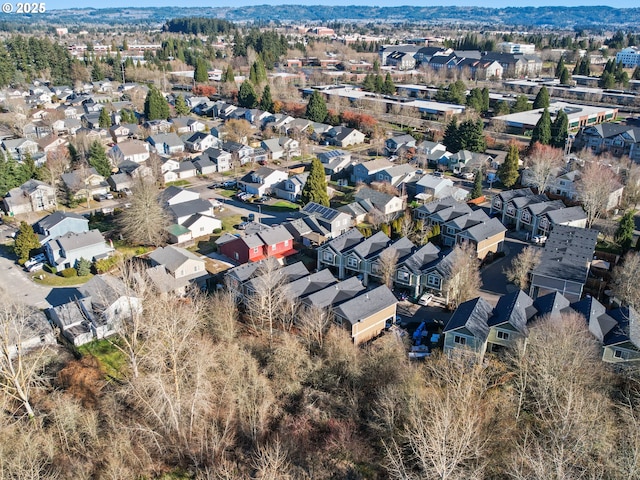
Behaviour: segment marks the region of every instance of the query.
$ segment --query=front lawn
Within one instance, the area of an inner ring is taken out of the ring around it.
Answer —
[[[299,211],[300,206],[294,203],[290,202],[286,200],[279,200],[270,205],[264,205],[263,208],[265,210],[288,211]]]
[[[125,354],[116,347],[113,343],[118,341],[116,338],[97,340],[78,347],[78,351],[83,355],[93,355],[99,362],[104,372],[109,376],[117,379],[122,377],[122,372],[127,363],[127,358]]]
[[[225,232],[232,233],[236,232],[235,225],[242,223],[242,215],[231,215],[221,218],[223,229]]]
[[[225,189],[218,189],[217,188],[216,193],[226,198],[232,198],[233,196],[236,192],[235,190]]]
[[[171,182],[167,182],[165,185],[165,187],[174,186],[178,187],[182,187],[191,185],[189,181],[185,179],[180,179],[182,180],[178,180]]]
[[[85,283],[94,276],[91,274],[84,276],[76,276],[67,278],[41,270],[32,274],[31,275],[31,279],[35,282],[43,286],[60,287],[68,287],[81,285]]]

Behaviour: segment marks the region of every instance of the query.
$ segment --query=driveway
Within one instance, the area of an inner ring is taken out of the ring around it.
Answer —
[[[495,306],[500,297],[516,288],[510,283],[509,283],[504,272],[510,265],[513,258],[519,254],[525,246],[530,244],[515,237],[505,237],[504,248],[505,256],[496,260],[490,264],[481,269],[480,275],[482,282],[480,291],[480,295],[491,304]]]
[[[39,285],[32,282],[28,276],[26,271],[15,262],[15,257],[7,255],[6,249],[2,249],[0,256],[0,289],[8,293],[13,299],[34,307],[41,309],[50,308],[51,304],[48,299],[51,298],[52,288]]]

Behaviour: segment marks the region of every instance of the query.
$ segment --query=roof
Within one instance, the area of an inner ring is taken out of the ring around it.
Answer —
[[[329,269],[322,269],[322,270],[300,278],[289,283],[286,288],[288,296],[292,299],[299,299],[307,296],[315,292],[337,283],[336,279]]]
[[[170,132],[168,133],[162,133],[150,136],[150,138],[154,145],[165,144],[171,147],[183,146],[184,144],[182,140],[176,133]]]
[[[126,140],[116,144],[113,148],[117,148],[121,151],[124,156],[128,156],[133,155],[144,153],[148,153],[147,145],[143,142],[138,140]]]
[[[348,250],[362,241],[364,237],[359,230],[353,228],[326,243],[323,247],[328,247],[332,248],[335,252],[343,252]]]
[[[357,200],[369,200],[375,207],[379,206],[386,205],[395,198],[399,197],[375,190],[368,187],[364,187],[359,190],[353,197]]]
[[[88,219],[80,215],[70,212],[57,211],[53,213],[36,222],[36,225],[43,231],[47,231],[56,225],[68,219],[74,219],[83,221],[88,223]]]
[[[461,232],[461,235],[471,238],[478,242],[491,238],[507,231],[506,227],[496,218],[491,218],[490,220],[484,221]]]
[[[259,269],[255,271],[255,275],[245,283],[250,290],[257,290],[261,283],[263,284],[267,282],[280,285],[288,283],[309,275],[309,272],[302,262],[296,262],[296,263],[277,269],[275,273],[281,280],[275,281],[272,279],[268,278],[268,275],[262,273]]]
[[[169,234],[172,235],[177,238],[181,236],[182,235],[190,233],[190,230],[186,227],[182,225],[176,224],[172,224],[166,229]]]
[[[365,168],[368,173],[372,174],[389,167],[393,165],[387,159],[382,158],[373,160],[359,164],[361,167]]]
[[[476,338],[483,342],[487,339],[489,332],[489,328],[488,321],[492,313],[493,308],[487,301],[480,297],[467,301],[459,305],[449,320],[443,331],[445,333],[464,328],[470,332]]]
[[[302,301],[306,304],[320,308],[325,308],[331,306],[336,306],[355,297],[360,292],[366,289],[357,277],[351,277],[349,278],[320,290],[309,295]]]
[[[378,254],[388,246],[391,241],[387,235],[384,232],[380,231],[367,238],[355,246],[352,251],[364,259],[369,258]]]
[[[386,285],[382,285],[374,289],[360,294],[351,299],[344,302],[335,309],[335,314],[347,320],[353,325],[379,312],[384,309],[397,304],[397,300],[393,294]]]
[[[341,212],[332,208],[324,206],[315,202],[311,202],[305,205],[301,211],[304,214],[316,216],[320,217],[324,220],[330,222],[334,220]]]
[[[318,158],[320,159],[322,163],[329,163],[329,161],[336,158],[348,156],[350,157],[351,155],[350,153],[339,149],[331,150],[324,152],[318,154]]]
[[[533,304],[537,311],[537,317],[539,318],[545,316],[556,317],[570,309],[570,301],[560,293],[556,291],[534,299],[534,304]]]
[[[79,249],[98,244],[104,244],[105,240],[102,234],[99,230],[95,229],[80,233],[70,232],[62,236],[58,237],[54,240],[59,244],[61,248],[67,252]]]
[[[402,263],[409,269],[416,274],[420,274],[424,270],[430,266],[436,261],[440,259],[440,248],[430,242],[421,247]]]
[[[589,295],[588,295],[579,301],[572,304],[571,308],[585,317],[590,331],[598,340],[603,341],[605,336],[617,325],[617,322],[607,314],[606,309],[598,300]]]
[[[442,184],[449,185],[447,186],[452,186],[454,182],[450,179],[445,177],[437,177],[431,174],[425,174],[416,184],[429,189],[435,190]],[[452,197],[451,200],[447,200],[448,202],[452,201],[456,202]]]
[[[173,246],[167,246],[158,248],[149,254],[149,258],[158,264],[162,265],[169,271],[173,273],[188,260],[194,260],[200,262],[204,261],[191,252],[182,248]]]
[[[586,220],[587,217],[581,205],[550,211],[546,213],[551,223],[556,225],[560,225],[571,222],[583,220]]]
[[[118,300],[121,296],[131,296],[125,284],[121,279],[107,274],[96,275],[83,285],[77,288],[83,297],[90,298],[94,309],[99,311],[109,307]]]
[[[493,311],[493,316],[489,318],[488,325],[491,327],[503,325],[508,323],[517,331],[525,336],[528,332],[527,327],[527,322],[535,315],[536,311],[533,305],[533,299],[521,290],[517,290],[501,297]]]
[[[289,231],[282,225],[272,227],[268,227],[260,230],[257,234],[263,241],[267,245],[274,245],[283,242],[287,240],[293,240],[293,238]]]
[[[177,218],[188,216],[198,213],[208,212],[211,211],[211,202],[205,200],[198,198],[200,199],[196,199],[172,205],[168,207],[173,214]]]

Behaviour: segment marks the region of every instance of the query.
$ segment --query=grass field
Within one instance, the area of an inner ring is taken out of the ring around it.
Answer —
[[[92,274],[80,277],[78,276],[66,278],[61,276],[49,273],[42,270],[31,274],[32,281],[44,286],[59,287],[67,287],[81,285],[85,283],[93,277]]]
[[[265,211],[269,210],[276,211],[299,211],[300,206],[294,203],[290,202],[286,200],[279,200],[270,205],[266,205],[266,204],[262,207]]]
[[[178,180],[171,182],[167,182],[165,185],[165,187],[174,186],[178,187],[182,187],[191,185],[189,181],[184,179],[180,179],[182,180]]]
[[[127,362],[126,356],[117,347],[112,344],[118,340],[114,338],[109,340],[106,339],[94,341],[78,347],[78,351],[83,355],[90,354],[97,358],[102,368],[107,375],[117,379],[122,377],[122,373]]]

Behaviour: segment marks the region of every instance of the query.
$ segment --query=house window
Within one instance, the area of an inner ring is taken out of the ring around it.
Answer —
[[[323,261],[331,263],[333,263],[333,255],[330,251],[326,251],[324,252],[323,253]]]
[[[284,242],[284,246],[287,247],[289,246],[289,240],[285,240]]]
[[[274,251],[276,251],[276,246],[275,244],[271,246],[271,250]]]
[[[194,265],[194,272],[198,272],[199,270],[199,265]]]
[[[509,333],[501,331],[497,331],[497,338],[503,340],[508,340],[510,336]]]
[[[466,345],[467,338],[457,335],[455,335],[454,338],[454,343],[461,345]]]
[[[510,215],[515,215],[515,208],[511,205],[510,204],[507,208],[507,214]]]
[[[371,269],[372,274],[379,274],[380,270],[380,266],[377,264],[372,264]]]
[[[259,250],[259,247],[254,247],[253,249],[253,253],[257,254]]]
[[[201,228],[200,226],[200,232],[204,232],[205,229],[203,225]]]
[[[529,223],[531,220],[531,216],[529,212],[528,211],[524,211],[522,214],[522,221],[526,223]]]
[[[616,358],[626,360],[629,358],[628,352],[620,350],[614,350],[614,355],[613,353],[614,358]]]
[[[234,258],[237,260],[239,260],[239,256],[238,252],[234,252]]]
[[[397,275],[398,280],[403,281],[405,282],[409,280],[409,273],[405,271],[399,271],[398,270]]]
[[[455,235],[456,231],[454,227],[447,227],[447,234],[451,235]]]
[[[501,200],[497,199],[494,201],[494,205],[496,209],[501,209],[502,205],[502,204]]]
[[[429,275],[427,278],[427,284],[430,286],[438,288],[440,287],[440,278],[436,276],[432,275]]]
[[[358,268],[358,262],[357,258],[353,257],[349,257],[347,260],[347,265],[350,267]]]

